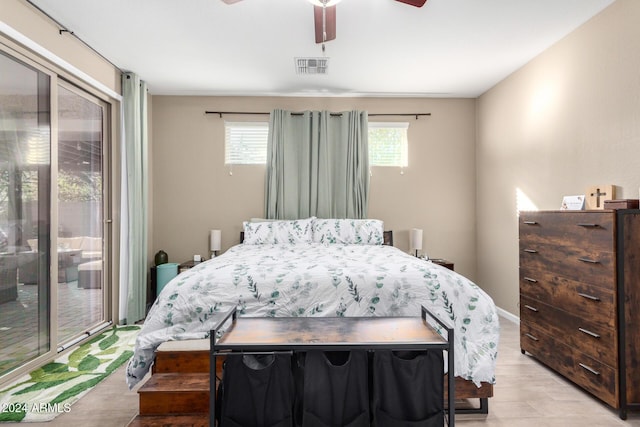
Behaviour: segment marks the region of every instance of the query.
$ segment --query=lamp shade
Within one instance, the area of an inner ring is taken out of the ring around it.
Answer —
[[[221,248],[221,230],[210,230],[210,250],[213,251],[219,251]]]
[[[414,228],[410,230],[410,249],[413,250],[422,250],[423,230],[421,229]]]

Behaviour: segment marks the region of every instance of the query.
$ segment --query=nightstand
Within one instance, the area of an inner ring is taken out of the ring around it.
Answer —
[[[432,258],[428,260],[434,263],[445,267],[453,271],[454,269],[454,263],[450,261],[444,259],[436,258]]]
[[[146,311],[148,312],[158,295],[157,290],[157,266],[150,266],[149,279],[147,283],[147,292]],[[190,260],[182,263],[178,265],[178,274],[187,270],[191,268],[200,263]]]
[[[178,273],[181,273],[196,266],[197,265],[198,265],[203,261],[197,261],[189,260],[182,263],[178,266]]]

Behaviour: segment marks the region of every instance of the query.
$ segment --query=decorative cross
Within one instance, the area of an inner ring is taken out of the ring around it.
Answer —
[[[600,196],[605,196],[608,194],[605,192],[600,192],[600,188],[597,188],[595,193],[591,193],[590,196],[595,196],[596,198],[596,206],[599,207],[600,207]]]

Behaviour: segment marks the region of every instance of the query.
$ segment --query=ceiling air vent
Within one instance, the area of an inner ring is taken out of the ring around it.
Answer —
[[[327,74],[328,70],[328,66],[329,58],[324,57],[322,58],[295,58],[297,74]]]

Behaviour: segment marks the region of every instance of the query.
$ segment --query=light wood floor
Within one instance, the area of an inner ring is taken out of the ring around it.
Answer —
[[[461,415],[456,417],[456,424],[462,427],[545,427],[549,426],[566,427],[604,427],[617,426],[640,427],[640,412],[631,413],[626,421],[620,420],[616,412],[575,387],[529,357],[520,353],[519,344],[518,326],[501,317],[501,338],[496,375],[497,381],[494,390],[495,396],[489,400],[489,416]],[[69,413],[60,415],[53,422],[24,424],[21,427],[86,427],[90,426],[103,427],[124,427],[138,412],[138,399],[135,391],[129,391],[125,383],[124,367],[122,367],[85,396],[71,408]],[[2,427],[15,426],[20,424],[1,424]]]

